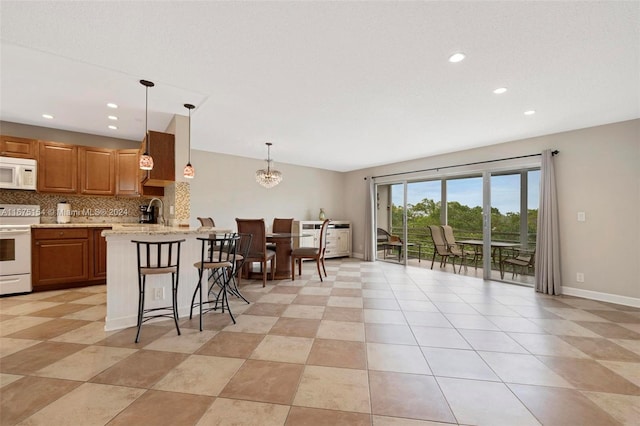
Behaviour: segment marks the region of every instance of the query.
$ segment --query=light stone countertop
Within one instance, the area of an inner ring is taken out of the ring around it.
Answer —
[[[165,226],[154,224],[132,224],[113,224],[112,230],[105,230],[100,234],[106,237],[110,236],[125,235],[187,235],[192,234],[207,235],[213,233],[228,233],[233,231],[229,229],[217,227],[212,228],[208,227],[192,227],[170,226]]]
[[[64,224],[52,223],[42,223],[38,224],[35,224],[30,227],[35,228],[92,228],[113,227],[117,225],[142,225],[137,223],[68,223]]]

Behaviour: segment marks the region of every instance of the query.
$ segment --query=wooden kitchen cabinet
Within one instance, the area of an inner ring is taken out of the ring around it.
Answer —
[[[85,282],[89,280],[89,234],[87,228],[80,229],[72,228],[44,228],[42,229],[34,229],[32,233],[32,280],[33,290],[38,291],[65,288],[71,283],[78,282]]]
[[[154,163],[153,169],[148,171],[142,171],[141,178],[143,186],[156,187],[164,187],[169,183],[175,181],[175,136],[172,134],[150,131],[147,138],[142,143],[140,152],[144,153],[148,142],[149,148],[148,152],[153,159]]]
[[[139,150],[135,149],[124,149],[116,151],[116,183],[115,194],[119,196],[140,196],[139,159]]]
[[[77,228],[53,227],[49,228],[35,228],[32,233],[32,285],[34,291],[40,291],[75,287],[98,284],[104,284],[106,280],[106,239],[99,234],[105,229],[111,229],[107,227],[93,228],[95,227]]]
[[[38,140],[2,135],[4,136],[0,136],[0,155],[2,156],[20,158],[37,159],[38,149]]]
[[[116,154],[114,150],[110,149],[81,146],[78,149],[78,164],[80,187],[80,193],[86,195],[114,195],[116,191]]]
[[[78,192],[78,164],[77,157],[78,147],[75,145],[44,141],[40,141],[39,146],[37,188],[39,192],[62,193],[68,193],[73,194]]]

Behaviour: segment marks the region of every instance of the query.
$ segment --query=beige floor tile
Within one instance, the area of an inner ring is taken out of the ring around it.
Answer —
[[[462,335],[475,350],[515,353],[528,353],[525,349],[514,340],[510,338],[507,334],[503,332],[479,330],[459,330]]]
[[[114,385],[146,388],[150,388],[162,378],[170,371],[182,362],[189,355],[175,353],[140,350],[122,360],[91,379],[91,382],[95,383],[110,384]]]
[[[549,334],[570,336],[593,337],[600,337],[599,335],[569,320],[559,319],[531,319],[531,321],[540,326]]]
[[[377,415],[447,422],[455,422],[455,419],[445,399],[434,378],[430,376],[385,372],[369,371],[371,395],[372,414]],[[374,425],[418,426],[432,423],[409,422],[408,419],[392,421],[388,417],[384,419],[374,417]]]
[[[29,375],[67,356],[86,348],[86,345],[57,342],[41,342],[2,358],[0,365],[0,370],[4,373]]]
[[[619,395],[607,393],[583,392],[584,395],[617,420],[624,425],[637,425],[640,421],[640,396]]]
[[[599,363],[604,366],[608,368],[624,378],[629,381],[640,387],[640,363],[636,363],[617,361],[608,361],[600,360]]]
[[[37,377],[31,377],[27,376],[22,378],[2,387],[2,392],[0,392],[0,424],[5,425],[13,425],[27,418],[52,402],[72,391],[75,388],[81,385],[80,382],[56,379]],[[52,423],[44,423],[48,425]]]
[[[20,379],[25,376],[20,375],[16,375],[10,374],[0,373],[0,388],[1,388]]]
[[[77,290],[71,290],[63,292],[53,295],[39,300],[50,302],[56,302],[63,303],[72,302],[92,295],[93,293],[86,292]]]
[[[231,378],[237,372],[245,361],[240,359],[198,355],[191,355],[180,364],[173,369],[157,383],[152,388],[159,390],[202,395],[217,396],[228,383]]]
[[[63,379],[83,381],[89,380],[96,375],[120,361],[135,353],[135,349],[99,346],[89,346],[41,369],[33,374],[40,376]]]
[[[104,339],[114,333],[104,331],[104,323],[100,322],[90,322],[83,326],[66,333],[60,335],[49,340],[56,341],[73,343],[94,344]]]
[[[479,330],[497,331],[500,329],[485,317],[481,315],[462,314],[450,313],[445,313],[445,316],[450,323],[456,328],[460,329]]]
[[[501,381],[485,362],[475,351],[469,350],[437,348],[423,347],[422,350],[429,366],[434,376],[461,378],[491,381]]]
[[[450,423],[446,423],[427,421],[411,419],[396,417],[390,417],[374,415],[372,418],[372,422],[373,426],[450,426]]]
[[[407,325],[385,324],[365,324],[365,336],[367,342],[378,343],[400,344],[405,345],[417,345],[416,339],[415,339],[411,328]]]
[[[621,346],[639,355],[640,355],[640,342],[639,340],[617,339],[609,339],[616,344]]]
[[[471,349],[471,347],[458,331],[458,330],[451,328],[430,327],[416,326],[410,326],[420,346],[428,346],[446,348]]]
[[[369,370],[387,371],[403,373],[422,374],[432,374],[419,347],[415,346],[397,345],[371,343],[367,343],[367,354],[368,366]]]
[[[607,322],[609,321],[597,315],[595,315],[581,309],[573,308],[561,308],[545,307],[545,309],[553,313],[566,320],[579,321]]]
[[[535,355],[582,358],[589,358],[589,356],[563,340],[558,336],[543,334],[508,333],[508,335],[526,349],[526,350]]]
[[[615,425],[618,424],[613,418],[577,390],[537,386],[521,385],[510,384],[509,387],[515,394],[539,420],[544,425],[571,425],[592,426]]]
[[[330,295],[327,302],[327,306],[349,308],[363,308],[363,299],[360,297],[331,296]]]
[[[270,293],[262,296],[258,301],[260,303],[270,303],[283,304],[287,305],[293,302],[294,298],[295,300],[298,294],[286,294]]]
[[[310,407],[364,413],[371,413],[371,406],[369,396],[369,383],[366,371],[360,370],[318,366],[306,366],[293,402],[297,406]]]
[[[368,309],[364,309],[364,319],[365,323],[390,324],[400,324],[402,325],[407,324],[405,317],[401,311],[384,310]]]
[[[331,290],[331,292],[330,296],[351,297],[355,297],[362,298],[362,290],[359,288],[340,288],[335,286],[335,283],[334,286]]]
[[[640,355],[626,349],[607,339],[599,337],[597,338],[570,336],[560,336],[563,340],[572,345],[593,358],[599,360],[621,361],[634,362],[640,362]]]
[[[448,320],[444,315],[438,312],[426,312],[404,311],[404,314],[408,323],[412,326],[442,327],[445,328],[453,328],[452,324]]]
[[[326,306],[329,296],[307,295],[299,295],[291,302],[294,304],[306,305],[321,306]]]
[[[322,319],[326,308],[323,306],[299,305],[289,305],[280,316],[287,318],[295,318],[318,319]]]
[[[40,311],[60,305],[61,304],[56,302],[34,301],[29,301],[29,302],[17,304],[2,309],[3,314],[8,315],[29,315],[32,313]]]
[[[240,369],[234,376],[220,394],[221,397],[235,399],[239,399],[278,404],[291,404],[302,374],[304,366],[296,364],[284,363],[256,360],[246,360]]]
[[[525,318],[502,316],[487,316],[487,319],[496,325],[501,330],[506,332],[529,333],[536,333],[541,334],[545,331],[538,325]]]
[[[53,321],[51,318],[22,316],[18,316],[4,321],[0,324],[0,336],[7,336],[19,331],[30,328],[37,325]]]
[[[310,338],[272,335],[267,335],[257,347],[249,358],[254,359],[269,361],[285,362],[305,364],[310,352],[314,339]]]
[[[61,318],[70,319],[90,321],[104,321],[106,309],[105,305],[95,305],[85,309],[69,314],[65,315]]]
[[[523,384],[558,387],[573,388],[573,386],[563,378],[554,372],[532,355],[523,354],[492,352],[477,352],[482,358],[500,378],[504,383],[512,383]]]
[[[362,289],[362,284],[358,282],[343,282],[336,280],[333,285],[334,289]],[[360,298],[362,294],[360,291]]]
[[[28,348],[41,342],[38,340],[22,339],[6,338],[2,337],[4,338],[0,338],[0,358]]]
[[[249,315],[264,316],[273,316],[277,317],[281,315],[289,306],[283,304],[267,303],[252,303],[251,305],[244,313]]]
[[[161,351],[187,353],[194,353],[219,332],[215,331],[203,330],[201,333],[199,330],[189,329],[181,329],[181,335],[177,335],[174,329],[144,347],[144,349]]]
[[[307,337],[311,338],[316,336],[321,321],[316,319],[286,318],[279,318],[269,332],[269,334],[300,337]]]
[[[106,293],[98,293],[100,294],[96,294],[86,297],[87,298],[78,299],[70,303],[75,303],[89,305],[102,305],[106,304],[107,299],[106,297]]]
[[[577,324],[590,330],[605,338],[640,340],[640,333],[620,325],[608,322],[575,321]]]
[[[640,317],[638,317],[626,312],[609,310],[592,309],[588,309],[587,312],[591,313],[601,318],[611,321],[619,323],[631,323],[640,324]]]
[[[435,313],[439,312],[438,308],[430,301],[426,300],[398,300],[398,303],[403,311],[422,312],[426,312]]]
[[[329,307],[325,307],[324,314],[322,319],[327,320],[339,321],[356,322],[364,322],[364,314],[362,309],[349,308]]]
[[[221,398],[217,398],[205,413],[197,424],[197,426],[228,426],[249,425],[272,426],[280,426],[284,425],[290,410],[290,406]]]
[[[343,321],[322,320],[318,329],[316,337],[324,339],[357,341],[364,342],[365,340],[365,329],[363,323]]]
[[[315,338],[307,361],[307,365],[315,365],[346,368],[363,369],[367,369],[366,347],[363,342],[336,340],[330,340]]]
[[[375,289],[363,288],[362,295],[363,298],[373,298],[392,299],[396,300],[394,293],[390,290]]]
[[[265,336],[261,334],[243,333],[232,333],[223,331],[217,334],[201,347],[196,353],[202,355],[241,358],[247,359]]]
[[[395,299],[375,298],[363,298],[363,308],[367,309],[388,310],[401,310],[399,303]]]
[[[449,378],[436,378],[458,422],[465,424],[480,424],[513,426],[538,425],[540,424],[524,405],[517,399],[505,384],[501,383]]]
[[[304,287],[299,290],[298,294],[305,295],[311,295],[330,296],[332,289],[328,287]]]
[[[329,426],[334,425],[365,426],[371,426],[370,414],[331,410],[292,406],[285,424],[290,426],[299,425]]]
[[[209,396],[160,391],[148,390],[114,418],[108,426],[153,425],[191,425],[196,423],[203,415],[213,402],[214,398]]]
[[[142,389],[85,383],[59,399],[45,407],[21,423],[21,425],[41,425],[45,424],[54,425],[104,425],[146,391]]]
[[[51,339],[65,333],[83,326],[90,323],[86,321],[64,319],[60,318],[55,318],[48,322],[46,322],[18,331],[7,336],[16,338],[29,339],[44,340]]]
[[[469,303],[469,305],[482,315],[491,316],[507,317],[511,317],[515,318],[521,316],[517,312],[504,305],[496,303]]]
[[[278,320],[278,317],[246,315],[241,315],[236,318],[236,324],[231,324],[223,329],[226,332],[237,332],[248,333],[265,334],[269,332],[269,331]]]

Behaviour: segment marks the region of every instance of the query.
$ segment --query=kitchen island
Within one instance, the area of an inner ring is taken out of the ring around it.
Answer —
[[[137,322],[138,292],[137,257],[136,246],[131,240],[152,241],[185,240],[181,247],[178,292],[177,296],[179,316],[182,318],[189,315],[192,296],[198,280],[198,270],[193,266],[201,257],[201,242],[197,237],[205,237],[213,233],[221,234],[232,230],[223,228],[191,227],[170,227],[157,225],[135,224],[114,224],[112,230],[105,230],[101,233],[107,240],[107,299],[105,325],[106,331],[136,326]],[[167,274],[147,277],[145,308],[151,308],[171,305],[171,276]]]

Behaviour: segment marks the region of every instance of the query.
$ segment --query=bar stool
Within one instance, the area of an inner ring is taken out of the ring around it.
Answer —
[[[236,233],[222,236],[198,237],[202,244],[201,253],[201,260],[193,264],[198,270],[198,281],[191,301],[190,320],[193,314],[193,308],[198,307],[200,316],[199,324],[201,332],[203,328],[202,315],[213,310],[217,310],[219,302],[222,314],[226,308],[234,324],[236,322],[229,305],[227,293],[232,279],[236,262],[237,248],[240,237]],[[202,284],[206,269],[211,272],[207,275],[206,284]],[[204,297],[203,285],[206,285],[206,301]],[[203,304],[214,305],[203,310]],[[210,300],[210,295],[215,295],[215,300]],[[199,293],[199,302],[196,302],[196,297]],[[216,293],[216,287],[219,288]]]
[[[180,252],[181,244],[185,239],[180,240],[155,242],[131,240],[137,247],[138,280],[139,292],[137,331],[135,342],[138,344],[142,323],[154,318],[165,317],[174,319],[178,335],[181,334],[178,323],[177,293],[179,277]],[[145,309],[146,279],[148,275],[152,275],[169,274],[171,274],[172,294],[172,305],[168,306]]]

